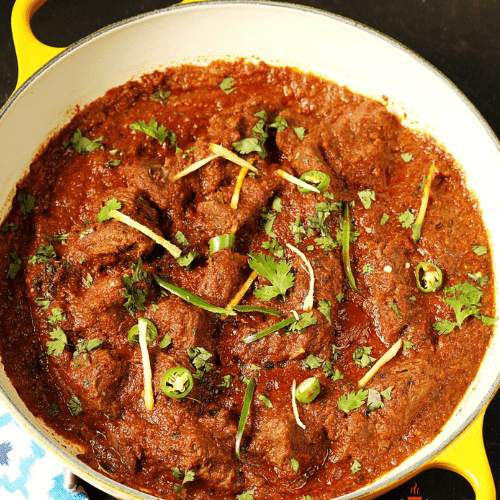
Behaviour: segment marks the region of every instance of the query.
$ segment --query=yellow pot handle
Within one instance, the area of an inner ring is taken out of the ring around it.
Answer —
[[[11,23],[13,38],[18,64],[18,77],[16,89],[43,65],[62,51],[65,48],[52,47],[41,43],[34,35],[31,28],[31,20],[36,11],[44,4],[46,0],[17,0],[14,5],[11,18]]]
[[[474,490],[476,496],[476,500],[494,500],[496,497],[496,493],[494,481],[484,446],[483,435],[483,423],[486,407],[468,428],[454,441],[448,447],[426,464],[426,468],[441,468],[453,471],[463,476],[470,483]]]
[[[13,38],[18,64],[18,77],[16,89],[43,65],[65,49],[65,47],[54,47],[46,45],[40,42],[34,35],[31,28],[31,19],[36,12],[47,0],[17,0],[14,5],[11,17],[11,23]],[[197,2],[207,0],[182,0],[181,4]]]

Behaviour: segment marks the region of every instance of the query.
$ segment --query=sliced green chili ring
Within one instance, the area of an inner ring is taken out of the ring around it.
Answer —
[[[343,215],[341,223],[342,235],[342,257],[344,269],[349,283],[351,287],[354,291],[359,293],[353,273],[351,267],[349,250],[350,248],[350,228],[349,207],[349,203],[344,203]]]
[[[209,251],[211,255],[224,248],[231,248],[235,246],[235,234],[224,234],[220,235],[214,237],[209,240]]]
[[[241,413],[237,432],[236,437],[235,450],[237,459],[241,461],[240,454],[240,450],[241,442],[244,430],[248,416],[252,400],[255,387],[255,379],[251,378],[247,384],[243,405]]]
[[[151,321],[145,318],[141,318],[145,320],[147,324],[146,337],[147,344],[151,344],[158,336],[157,328]],[[139,328],[138,324],[134,324],[136,325],[132,326],[128,333],[128,340],[131,344],[135,345],[139,345]]]
[[[193,387],[193,377],[191,373],[187,368],[178,366],[179,367],[172,367],[163,374],[161,380],[161,387],[164,393],[169,397],[177,399],[187,396]]]
[[[443,279],[442,272],[439,267],[432,263],[428,262],[420,262],[417,266],[415,272],[416,280],[418,289],[425,293],[429,293],[434,292],[442,285]]]
[[[328,187],[330,183],[330,177],[325,173],[321,171],[310,171],[301,175],[300,180],[301,180],[316,187],[321,192],[325,191]],[[298,190],[303,193],[309,193],[313,191],[298,185]]]
[[[284,315],[280,312],[276,310],[268,308],[264,308],[259,306],[245,305],[238,305],[233,307],[233,311],[234,310],[238,312],[259,312],[279,317],[283,316]]]
[[[242,340],[243,343],[247,344],[260,339],[289,325],[296,321],[295,315],[290,317],[275,324],[271,326],[260,332],[251,335],[247,337]]]
[[[187,302],[192,304],[203,309],[217,314],[230,315],[236,315],[236,312],[231,310],[214,306],[206,301],[200,297],[184,289],[176,286],[164,280],[157,275],[153,275],[154,278],[158,285]]]
[[[319,380],[315,377],[310,377],[299,384],[295,391],[295,396],[298,401],[302,403],[309,403],[313,401],[317,397],[320,392],[320,384]]]

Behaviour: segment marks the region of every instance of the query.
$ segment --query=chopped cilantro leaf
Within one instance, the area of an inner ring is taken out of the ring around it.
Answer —
[[[35,205],[35,197],[28,193],[24,193],[23,191],[18,191],[16,195],[16,199],[19,205],[21,212],[24,216],[28,216],[33,210]]]
[[[189,242],[186,237],[181,231],[177,231],[174,237],[177,243],[184,246],[189,246]]]
[[[268,137],[267,128],[266,126],[267,114],[264,109],[253,115],[259,119],[252,129],[252,133],[253,137],[249,138],[245,138],[232,144],[233,148],[240,154],[248,154],[252,152],[257,152],[261,158],[266,158],[267,154],[265,147],[265,142]]]
[[[353,352],[353,357],[354,363],[362,368],[364,368],[368,366],[374,362],[376,359],[370,356],[372,348],[368,346],[357,346]]]
[[[192,377],[202,380],[204,373],[210,373],[213,368],[213,364],[207,361],[212,357],[212,354],[203,348],[194,346],[189,349],[187,353],[192,365],[196,370],[196,374]]]
[[[481,273],[474,273],[476,274],[468,273],[468,277],[474,281],[481,287],[485,286],[489,280],[489,276],[485,275],[484,277]]]
[[[362,191],[360,191],[357,193],[365,209],[370,209],[372,205],[373,201],[375,201],[375,192],[371,189],[366,189]]]
[[[86,353],[92,350],[100,347],[103,345],[104,341],[100,339],[94,338],[95,339],[84,340],[80,342],[76,345],[76,349],[74,354],[75,356],[82,353]]]
[[[71,397],[68,403],[68,408],[72,416],[76,416],[82,414],[83,410],[80,399],[76,396],[71,396]]]
[[[406,211],[401,213],[398,215],[398,219],[400,222],[403,228],[409,228],[413,224],[415,220],[414,216],[410,210],[406,210]]]
[[[294,243],[297,244],[301,242],[302,242],[301,234],[306,234],[306,230],[302,224],[300,216],[297,216],[297,218],[295,222],[290,225],[290,229],[292,233],[294,236]]]
[[[156,92],[152,94],[151,93],[150,100],[156,102],[157,102],[163,105],[164,105],[171,94],[171,90],[161,88]]]
[[[389,219],[389,215],[387,213],[383,213],[383,214],[380,220],[380,225],[384,226],[387,222]]]
[[[400,155],[402,160],[406,163],[410,162],[413,158],[413,155],[410,153],[404,153]]]
[[[312,354],[309,354],[307,358],[305,359],[304,363],[307,368],[312,369],[319,368],[321,367],[324,360]]]
[[[122,207],[121,203],[115,198],[111,198],[101,210],[98,214],[97,219],[98,217],[98,222],[103,222],[110,219],[111,218],[109,214],[111,210],[120,210]]]
[[[42,244],[36,251],[34,255],[28,260],[28,264],[39,264],[49,262],[47,261],[53,258],[56,258],[56,254],[53,245],[48,245]]]
[[[47,354],[51,355],[58,356],[63,352],[65,347],[67,344],[67,337],[64,331],[59,327],[57,327],[49,333],[51,339],[54,339],[46,342],[47,350]]]
[[[223,382],[222,382],[218,385],[219,387],[228,388],[231,386],[231,375],[225,375],[221,378],[223,378]]]
[[[298,473],[299,469],[300,466],[298,461],[294,458],[293,457],[289,460],[291,461],[291,466],[294,472],[297,473]]]
[[[273,200],[272,203],[272,208],[277,212],[281,213],[283,208],[281,198],[280,198],[276,196]]]
[[[236,499],[239,500],[254,500],[253,491],[254,490],[250,490],[236,496]]]
[[[274,258],[261,254],[249,253],[250,258],[248,262],[249,266],[260,275],[266,278],[271,282],[271,286],[267,285],[263,286],[255,291],[254,295],[261,300],[268,301],[280,294],[284,300],[286,292],[294,283],[294,276],[291,270],[291,265],[285,260],[281,260],[277,262]]]
[[[403,318],[402,317],[402,315],[400,311],[399,310],[398,306],[396,302],[393,302],[389,304],[389,305],[399,319]]]
[[[88,154],[98,149],[103,149],[104,147],[101,143],[103,139],[102,136],[96,139],[92,140],[84,137],[82,132],[78,127],[74,132],[71,138],[69,143],[79,154],[84,155]]]
[[[351,470],[352,474],[355,474],[361,470],[362,466],[362,465],[358,460],[354,460],[353,465],[352,463]]]
[[[267,250],[274,255],[280,259],[284,257],[285,255],[285,247],[281,246],[277,239],[272,239],[272,240],[261,243],[261,247]]]
[[[174,487],[173,491],[176,493],[180,492],[183,487],[187,482],[191,482],[193,481],[195,476],[195,472],[187,469],[186,468],[184,474],[178,467],[174,467],[171,469],[173,473],[175,478],[179,480],[182,479],[182,481],[181,485],[178,485]]]
[[[332,307],[331,301],[330,301],[323,299],[319,301],[318,307],[318,311],[323,314],[329,323],[331,324],[331,305]]]
[[[362,273],[363,275],[367,275],[371,273],[375,270],[375,265],[368,263],[363,264]]]
[[[272,228],[276,219],[277,215],[278,214],[274,212],[268,213],[266,213],[265,212],[260,214],[262,219],[264,220],[264,229],[266,233],[269,237],[274,238],[276,237],[276,235],[272,230]]]
[[[199,253],[195,251],[192,251],[185,255],[182,255],[176,259],[178,264],[183,267],[185,267],[190,270],[190,267],[193,262],[199,255]]]
[[[472,248],[472,252],[473,250],[475,254],[479,256],[483,256],[483,255],[487,254],[488,250],[486,246],[478,245],[474,245]]]
[[[9,265],[7,272],[7,277],[10,279],[15,279],[22,266],[22,262],[20,257],[17,254],[10,252],[8,254],[10,262]]]
[[[232,77],[228,77],[224,79],[223,80],[219,86],[222,91],[227,95],[236,90],[236,87],[234,87],[234,78]]]
[[[351,393],[341,395],[338,401],[338,408],[346,413],[347,413],[362,406],[365,402],[368,396],[368,390],[359,389],[357,393],[353,391],[349,392]]]
[[[317,323],[317,318],[312,311],[310,312],[303,313],[299,316],[299,320],[291,324],[288,331],[295,331],[293,332],[301,331],[307,327],[313,325]]]
[[[48,299],[41,297],[39,297],[35,299],[36,304],[42,308],[42,310],[47,311],[50,306],[51,302],[50,299]]]
[[[288,127],[288,123],[287,122],[283,117],[279,116],[277,116],[274,120],[269,126],[269,127],[274,128],[276,128],[276,132],[278,133],[283,131],[284,130]]]
[[[145,301],[148,293],[146,289],[133,286],[144,280],[144,281],[149,282],[149,278],[146,272],[142,268],[142,261],[140,258],[137,264],[132,264],[133,273],[132,277],[126,274],[122,276],[123,284],[124,282],[123,295],[127,300],[123,305],[134,318],[136,311],[145,309]]]
[[[49,324],[54,325],[58,322],[62,322],[66,319],[66,315],[61,308],[57,307],[53,307],[55,308],[52,308],[51,313],[47,319],[49,323]]]
[[[139,131],[156,139],[162,144],[163,144],[168,137],[168,139],[171,146],[174,147],[177,142],[177,137],[175,133],[168,131],[164,125],[158,126],[158,122],[152,118],[147,125],[144,120],[140,120],[129,125],[131,129]]]
[[[159,343],[158,346],[161,348],[165,348],[169,346],[172,342],[171,336],[167,333],[164,337]]]
[[[305,137],[306,131],[304,127],[296,127],[293,129],[298,138],[302,141],[303,141]]]
[[[445,297],[444,301],[453,308],[455,315],[456,322],[445,320],[438,322],[433,325],[434,329],[437,330],[439,335],[451,333],[455,327],[460,328],[464,320],[470,316],[479,316],[479,310],[480,302],[483,292],[471,283],[462,283],[453,286],[444,288],[443,293]]]

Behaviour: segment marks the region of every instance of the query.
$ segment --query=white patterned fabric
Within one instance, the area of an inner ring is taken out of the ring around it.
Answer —
[[[32,440],[29,434],[16,421],[2,401],[0,399],[0,499],[5,500],[88,500],[87,494],[79,487],[73,494],[63,487],[63,466],[58,460]]]

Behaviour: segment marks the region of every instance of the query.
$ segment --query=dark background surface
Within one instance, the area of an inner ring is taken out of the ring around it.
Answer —
[[[399,41],[429,61],[456,84],[482,114],[495,133],[500,136],[500,0],[293,0],[298,3],[336,13],[372,27]],[[66,46],[104,26],[141,13],[169,6],[176,2],[168,0],[49,0],[35,15],[32,23],[34,32],[40,40],[49,45]],[[424,472],[380,498],[384,500],[406,500],[416,482],[423,500],[470,500],[474,498],[473,490],[465,480],[452,472],[437,469]],[[10,29],[10,14],[15,0],[0,0],[0,106],[6,101],[14,89],[17,78],[17,67]],[[492,468],[497,488],[500,492],[500,395],[496,396],[486,412],[484,435],[486,449]],[[103,500],[106,496],[88,485],[87,491],[91,500]]]

